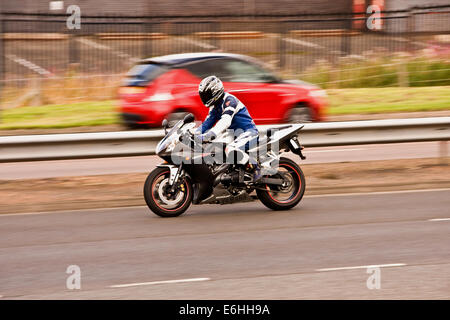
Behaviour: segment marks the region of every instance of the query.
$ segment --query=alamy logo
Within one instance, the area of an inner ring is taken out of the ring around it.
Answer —
[[[368,14],[372,14],[368,17],[366,25],[368,29],[371,30],[380,30],[381,28],[381,10],[379,6],[377,5],[369,5],[366,12]]]
[[[81,10],[79,6],[75,5],[69,5],[65,13],[70,14],[66,22],[66,25],[69,30],[80,29],[81,29]]]
[[[81,270],[79,266],[77,265],[71,265],[67,267],[66,272],[66,273],[71,275],[66,279],[66,285],[67,289],[72,290],[77,289],[77,290],[81,289]]]
[[[367,280],[366,282],[367,288],[371,290],[376,289],[380,289],[381,287],[381,271],[380,267],[368,267],[367,269],[367,273],[370,274],[371,274]]]

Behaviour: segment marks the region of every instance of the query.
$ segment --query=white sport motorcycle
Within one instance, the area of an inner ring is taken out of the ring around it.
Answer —
[[[305,191],[305,177],[299,166],[293,160],[280,156],[284,152],[292,152],[305,159],[297,135],[304,125],[298,124],[291,124],[268,131],[264,136],[259,137],[259,141],[246,152],[240,149],[229,148],[229,143],[234,140],[234,135],[227,132],[217,137],[213,142],[203,145],[194,139],[193,130],[195,126],[193,114],[187,114],[184,119],[179,121],[167,132],[167,120],[162,121],[167,135],[160,141],[156,148],[156,154],[166,162],[159,164],[148,176],[144,186],[144,198],[149,208],[157,215],[163,217],[176,217],[185,212],[191,204],[204,204],[208,203],[223,204],[251,201],[258,199],[267,207],[274,210],[285,210],[295,207],[301,200]],[[260,167],[262,176],[255,180],[254,173],[256,161]]]

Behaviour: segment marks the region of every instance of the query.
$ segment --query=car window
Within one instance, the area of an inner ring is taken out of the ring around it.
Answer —
[[[202,79],[211,75],[215,75],[225,82],[271,82],[276,80],[275,76],[269,72],[254,64],[245,61],[227,58],[221,58],[217,59],[210,59],[188,64],[183,67],[196,76]]]
[[[164,73],[168,70],[168,68],[159,64],[149,63],[141,63],[132,67],[126,75],[126,77],[124,85],[142,85],[146,84],[151,81],[152,81]]]
[[[225,76],[223,68],[222,59],[210,59],[188,64],[184,66],[187,70],[196,76],[202,79],[206,77],[211,75],[215,75],[221,79]]]
[[[271,82],[277,79],[269,72],[254,64],[245,61],[229,59],[223,62],[224,78],[221,80],[232,82]]]
[[[163,73],[167,70],[167,68],[161,65],[152,63],[144,63],[142,64],[138,64],[133,67],[127,74],[127,77],[132,78],[139,78],[145,80],[152,80],[154,79]]]

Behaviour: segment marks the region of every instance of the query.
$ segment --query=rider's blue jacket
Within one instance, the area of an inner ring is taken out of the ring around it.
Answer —
[[[245,105],[234,96],[226,92],[223,97],[216,102],[210,109],[207,117],[198,130],[202,134],[208,131],[213,132],[216,137],[227,129],[232,129],[236,131],[257,131],[256,126]]]

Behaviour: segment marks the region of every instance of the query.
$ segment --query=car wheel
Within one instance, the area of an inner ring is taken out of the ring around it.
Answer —
[[[138,123],[142,120],[142,119],[140,115],[128,113],[122,113],[121,116],[121,121],[123,126],[128,130],[132,130],[145,129],[149,128],[147,125]]]
[[[178,121],[183,119],[188,113],[188,112],[181,111],[177,111],[170,114],[169,113],[168,119],[168,123],[169,127],[173,127]]]
[[[299,104],[291,109],[288,113],[287,122],[290,123],[300,123],[311,122],[312,120],[312,116],[310,108],[303,104]]]
[[[126,130],[136,130],[149,129],[149,127],[143,124],[131,123],[124,123],[123,125],[125,126]]]

